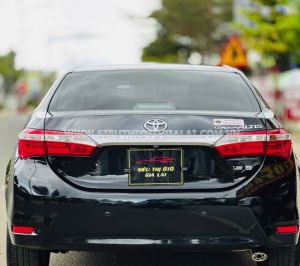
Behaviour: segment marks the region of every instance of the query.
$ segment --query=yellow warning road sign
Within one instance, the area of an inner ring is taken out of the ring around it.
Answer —
[[[248,62],[246,52],[243,46],[239,37],[237,36],[234,36],[230,37],[223,50],[221,54],[220,65],[227,65],[238,68],[247,68],[248,66]]]

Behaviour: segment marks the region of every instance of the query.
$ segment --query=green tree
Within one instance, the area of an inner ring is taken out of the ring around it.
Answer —
[[[57,77],[57,73],[55,72],[47,72],[42,74],[42,81],[41,79],[42,85],[42,91],[43,97],[44,95],[52,85],[55,81]]]
[[[245,16],[249,21],[250,25],[237,25],[238,30],[240,31],[243,38],[248,47],[260,53],[264,59],[269,59],[280,67],[281,70],[285,70],[289,68],[290,60],[299,63],[300,55],[300,49],[299,45],[300,39],[300,19],[299,6],[295,5],[294,6],[290,0],[253,0],[254,4],[249,10],[244,10],[243,12]]]
[[[207,1],[191,0],[162,0],[162,5],[161,9],[155,11],[149,16],[157,21],[157,36],[154,41],[144,48],[142,58],[143,61],[171,62],[186,62],[190,54],[194,52],[198,53],[205,57],[219,51],[220,44],[224,37],[231,31],[228,23],[232,18],[232,0],[211,0]]]
[[[15,66],[15,59],[16,55],[15,52],[10,52],[4,55],[0,56],[0,74],[4,79],[4,89],[6,94],[11,90],[13,89],[15,84],[22,74],[24,72],[21,70],[17,70]]]

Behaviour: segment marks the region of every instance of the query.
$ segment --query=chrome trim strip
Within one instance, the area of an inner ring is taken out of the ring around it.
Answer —
[[[36,236],[39,235],[35,232],[31,233],[32,234],[18,233],[14,233],[12,230],[12,234],[17,235],[31,236]]]
[[[221,135],[89,135],[89,137],[93,139],[99,146],[117,146],[140,145],[170,145],[191,146],[191,145],[198,146],[211,146],[223,136]]]
[[[242,237],[237,239],[232,237],[201,237],[203,238],[181,239],[88,239],[84,241],[88,244],[95,244],[118,245],[172,245],[176,244],[183,245],[209,245],[217,243],[233,243],[233,241],[237,241],[237,243],[251,243],[255,242],[251,239],[247,238],[242,238]]]
[[[216,118],[212,116],[221,117],[225,117],[229,116],[234,118],[239,117],[243,118],[248,117],[259,117],[260,112],[242,112],[222,111],[188,110],[88,110],[84,111],[51,111],[51,114],[57,117],[61,117],[92,116],[107,116],[107,115],[111,116],[126,115],[192,115],[199,116],[197,115],[211,116],[212,118]],[[47,117],[50,117],[49,112]]]

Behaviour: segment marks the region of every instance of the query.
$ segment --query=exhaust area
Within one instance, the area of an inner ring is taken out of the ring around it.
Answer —
[[[254,253],[253,253],[251,257],[253,261],[258,262],[263,262],[267,260],[268,259],[268,255],[266,253],[260,252],[256,252]]]

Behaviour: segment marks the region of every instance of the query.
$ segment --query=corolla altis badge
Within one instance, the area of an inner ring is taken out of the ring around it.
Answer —
[[[149,131],[155,133],[157,133],[162,132],[166,130],[168,126],[166,122],[162,120],[158,119],[150,119],[152,120],[147,120],[144,124],[144,128]]]

